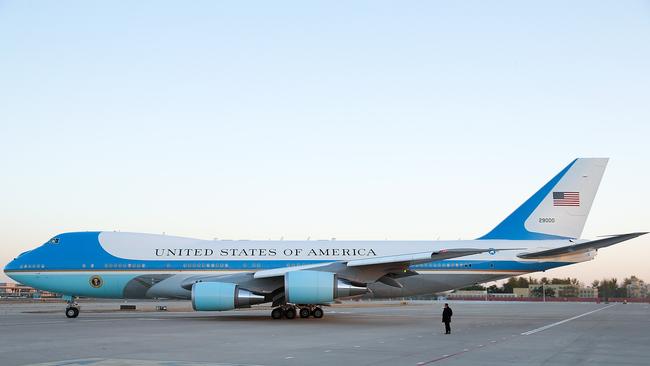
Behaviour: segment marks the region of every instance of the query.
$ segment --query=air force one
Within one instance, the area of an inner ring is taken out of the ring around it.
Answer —
[[[607,236],[596,240],[579,239],[608,160],[604,158],[582,158],[574,160],[493,229],[476,240],[440,241],[250,241],[202,240],[163,235],[117,232],[77,232],[60,234],[34,249],[21,254],[5,267],[4,272],[16,281],[40,289],[64,294],[68,300],[65,315],[71,318],[78,317],[79,307],[73,299],[80,296],[103,298],[137,299],[158,298],[191,299],[195,311],[224,311],[264,303],[273,303],[272,318],[322,318],[322,306],[338,299],[364,295],[376,298],[431,294],[509,277],[594,260],[597,250],[646,234],[641,232]]]

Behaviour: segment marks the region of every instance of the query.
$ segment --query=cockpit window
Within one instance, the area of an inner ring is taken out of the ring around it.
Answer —
[[[55,238],[57,237],[53,238],[50,241],[51,244],[58,244],[59,242],[59,238]]]

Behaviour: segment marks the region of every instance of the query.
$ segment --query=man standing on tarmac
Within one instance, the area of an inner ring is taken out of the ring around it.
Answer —
[[[442,315],[442,322],[445,323],[445,334],[450,334],[451,332],[450,324],[453,313],[452,309],[449,307],[448,303],[445,303]]]

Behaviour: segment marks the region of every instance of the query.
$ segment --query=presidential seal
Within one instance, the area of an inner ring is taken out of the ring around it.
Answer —
[[[102,278],[99,276],[95,275],[91,277],[90,276],[89,284],[94,288],[99,288],[102,286],[103,282]]]

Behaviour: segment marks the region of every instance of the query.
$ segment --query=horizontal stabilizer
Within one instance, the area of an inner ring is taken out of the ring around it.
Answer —
[[[638,232],[634,233],[631,233],[611,236],[606,238],[591,241],[579,244],[571,245],[547,250],[531,253],[523,253],[518,255],[519,258],[526,259],[539,259],[560,256],[583,251],[595,250],[606,247],[632,239],[642,235],[647,234],[647,232]]]

